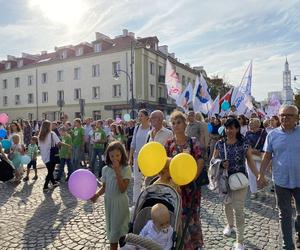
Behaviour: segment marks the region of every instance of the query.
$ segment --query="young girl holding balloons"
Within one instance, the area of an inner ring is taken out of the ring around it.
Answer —
[[[125,235],[128,231],[128,225],[130,217],[129,210],[128,197],[126,192],[131,178],[131,171],[130,167],[127,162],[128,161],[125,149],[123,145],[118,141],[114,141],[109,144],[106,153],[106,162],[107,166],[103,167],[102,172],[102,179],[103,184],[99,191],[91,198],[92,202],[96,202],[96,201],[101,195],[105,193],[104,204],[105,202],[105,213],[106,221],[107,237],[110,243],[110,249],[113,250],[118,248],[118,242],[121,237]]]

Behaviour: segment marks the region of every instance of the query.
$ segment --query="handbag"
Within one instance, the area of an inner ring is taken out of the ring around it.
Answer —
[[[55,144],[53,141],[52,135],[52,131],[51,134],[51,141],[50,156],[50,162],[54,164],[59,164],[60,162],[59,153],[59,149]]]
[[[252,157],[254,161],[258,161],[261,162],[262,161],[262,157],[254,154],[252,154]],[[262,129],[259,137],[254,147],[255,150],[258,145],[260,141],[264,130]]]
[[[248,179],[244,173],[240,172],[236,173],[235,173],[229,176],[228,181],[228,183],[230,190],[234,191],[246,188],[247,186],[248,188],[249,183]],[[227,153],[226,144],[224,141],[224,148],[225,160],[227,160]]]
[[[201,187],[202,186],[207,185],[209,184],[209,180],[207,170],[205,165],[204,167],[200,174],[195,181],[197,187]],[[194,155],[193,146],[193,142],[192,138],[189,138],[189,140],[191,152],[190,152],[193,157]]]

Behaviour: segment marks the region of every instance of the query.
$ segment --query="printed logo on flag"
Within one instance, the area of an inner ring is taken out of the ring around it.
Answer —
[[[200,83],[197,89],[196,96],[199,100],[200,102],[205,104],[206,103],[210,100],[208,99],[210,98],[206,97],[205,92],[201,84]]]

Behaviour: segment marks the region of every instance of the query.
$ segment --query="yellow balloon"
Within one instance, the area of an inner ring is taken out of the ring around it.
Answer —
[[[141,171],[144,176],[152,176],[156,175],[162,170],[165,165],[167,160],[167,156],[165,148],[160,143],[156,142],[149,142],[142,147],[138,155],[138,165]]]
[[[186,185],[193,181],[195,179],[197,172],[197,163],[193,156],[187,153],[181,153],[177,155],[171,160],[169,171],[170,171],[170,175],[173,181],[178,185],[183,186],[181,185]]]

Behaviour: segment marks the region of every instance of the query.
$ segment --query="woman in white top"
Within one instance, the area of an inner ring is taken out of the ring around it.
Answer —
[[[39,145],[40,149],[41,157],[47,168],[48,172],[45,182],[43,190],[45,191],[49,190],[48,185],[51,180],[53,187],[57,186],[58,184],[54,179],[53,173],[55,168],[56,163],[50,161],[50,154],[51,146],[54,145],[64,145],[69,146],[69,145],[62,143],[56,134],[56,133],[52,132],[52,126],[50,121],[46,120],[42,123],[39,134],[38,139],[39,137]]]
[[[142,183],[142,176],[139,169],[137,162],[138,154],[143,145],[146,144],[147,137],[149,130],[150,132],[149,114],[147,110],[143,109],[141,111],[140,109],[138,116],[139,122],[140,124],[135,127],[131,144],[130,152],[129,157],[129,163],[131,166],[133,162],[133,166],[134,181],[133,190],[133,204],[135,204],[141,191]]]

